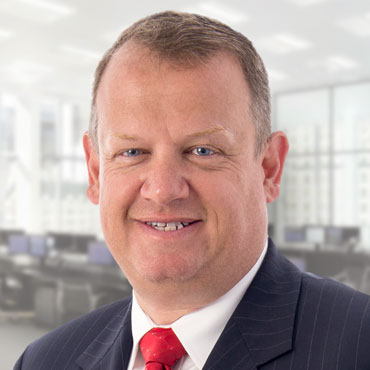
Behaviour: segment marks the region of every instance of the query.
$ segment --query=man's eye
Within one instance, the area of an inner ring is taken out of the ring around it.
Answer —
[[[204,147],[197,147],[192,150],[192,153],[197,155],[200,156],[209,156],[215,153],[214,152],[214,151],[208,148]]]
[[[123,156],[130,157],[134,157],[139,155],[143,153],[142,150],[134,148],[130,149],[129,149],[122,153]]]

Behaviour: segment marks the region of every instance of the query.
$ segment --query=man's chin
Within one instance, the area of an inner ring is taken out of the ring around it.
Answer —
[[[199,272],[197,266],[193,264],[184,264],[174,264],[169,266],[164,265],[160,266],[149,266],[141,271],[142,272],[138,271],[140,275],[140,279],[152,283],[164,285],[184,284],[186,282],[195,280]]]

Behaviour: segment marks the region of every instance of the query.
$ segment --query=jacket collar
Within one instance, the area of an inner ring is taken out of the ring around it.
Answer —
[[[131,314],[132,299],[123,307],[117,315],[115,315],[109,323],[91,343],[77,360],[77,364],[84,370],[95,370],[104,368],[106,370],[127,369],[129,363],[132,347]]]
[[[293,336],[295,316],[300,290],[302,273],[279,253],[270,238],[266,256],[252,283],[229,321],[215,347],[211,353],[205,365],[203,370],[222,370],[226,369],[235,370],[251,370],[291,350],[293,345]]]

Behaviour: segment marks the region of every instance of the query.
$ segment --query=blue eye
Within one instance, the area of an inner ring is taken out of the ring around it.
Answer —
[[[209,156],[215,153],[212,150],[205,147],[197,147],[192,150],[192,154],[193,153],[199,156]]]
[[[139,155],[142,154],[142,150],[134,148],[130,149],[128,149],[128,150],[122,153],[125,156],[130,157],[134,157]]]

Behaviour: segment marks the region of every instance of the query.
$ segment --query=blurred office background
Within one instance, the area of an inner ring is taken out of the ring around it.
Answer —
[[[63,322],[113,300],[130,294],[130,287],[106,248],[99,225],[98,208],[90,204],[86,197],[87,178],[81,141],[82,134],[88,125],[90,96],[94,70],[101,56],[123,29],[137,19],[154,12],[170,9],[196,12],[222,20],[251,38],[264,60],[270,76],[273,104],[273,128],[286,131],[291,144],[279,200],[269,207],[269,232],[283,253],[302,269],[334,278],[370,294],[370,2],[366,0],[287,0],[173,1],[61,0],[1,0],[0,5],[0,344],[1,368],[10,369],[26,344],[40,335]]]

